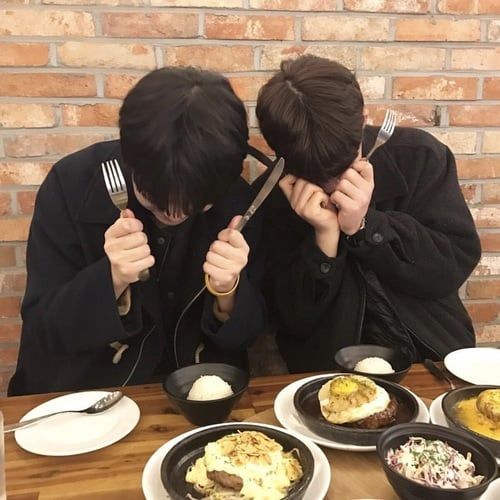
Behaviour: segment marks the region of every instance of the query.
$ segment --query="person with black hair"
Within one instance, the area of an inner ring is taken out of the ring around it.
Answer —
[[[169,67],[151,72],[140,80],[124,99],[119,116],[120,140],[95,144],[57,161],[40,188],[30,230],[27,253],[27,289],[22,305],[23,324],[17,369],[9,384],[9,395],[14,395],[134,384],[160,380],[173,369],[199,362],[223,362],[245,367],[247,363],[246,351],[265,324],[265,305],[259,289],[263,268],[261,245],[261,217],[257,213],[241,233],[234,228],[252,200],[253,191],[241,175],[248,147],[247,115],[244,106],[223,75],[198,69]],[[116,159],[123,171],[128,190],[128,208],[120,214],[106,190],[101,163]],[[149,280],[139,281],[139,275],[149,269]],[[200,293],[206,279],[208,289]]]
[[[259,90],[256,112],[261,130],[270,147],[286,161],[286,174],[266,204],[265,238],[269,256],[266,276],[270,307],[277,326],[277,343],[291,372],[334,369],[334,354],[342,347],[360,343],[399,347],[414,363],[425,358],[440,359],[450,351],[475,344],[474,332],[470,318],[459,297],[458,290],[479,261],[481,250],[474,224],[459,187],[454,157],[449,149],[427,132],[411,128],[397,127],[389,141],[374,152],[370,163],[363,157],[374,144],[378,128],[366,125],[367,115],[361,90],[354,74],[337,62],[309,55],[282,62],[280,70]],[[258,190],[266,175],[253,184]]]

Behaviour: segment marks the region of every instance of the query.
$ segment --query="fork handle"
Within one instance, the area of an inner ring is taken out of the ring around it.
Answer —
[[[68,410],[66,411],[62,411],[56,412],[38,417],[22,421],[17,423],[4,426],[4,433],[6,433],[21,429],[36,423],[47,418],[60,414],[64,413],[73,412]]]

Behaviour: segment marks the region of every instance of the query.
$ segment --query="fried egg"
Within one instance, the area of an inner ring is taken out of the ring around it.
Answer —
[[[366,377],[355,375],[335,377],[324,384],[318,392],[318,396],[322,415],[330,422],[336,424],[343,424],[355,422],[385,410],[389,404],[390,397],[387,391]]]

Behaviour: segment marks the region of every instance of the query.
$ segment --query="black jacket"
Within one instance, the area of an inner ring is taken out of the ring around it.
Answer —
[[[332,369],[336,351],[345,346],[360,343],[366,304],[366,282],[361,273],[370,270],[374,272],[399,317],[407,328],[417,348],[437,359],[458,348],[475,345],[474,333],[470,319],[458,296],[458,290],[480,259],[480,245],[473,221],[459,188],[454,158],[449,149],[427,133],[416,129],[396,128],[393,137],[373,155],[375,186],[371,205],[368,212],[364,238],[357,247],[342,236],[337,258],[327,258],[316,245],[312,228],[294,213],[280,190],[275,190],[266,205],[266,239],[268,246],[267,288],[270,292],[277,329],[278,344],[290,370],[294,372]],[[365,127],[364,152],[372,145],[378,130],[372,127]],[[258,179],[254,186],[257,190],[264,179]]]
[[[112,141],[97,144],[64,158],[55,165],[40,188],[37,198],[28,241],[27,260],[28,281],[22,308],[23,325],[17,369],[9,385],[10,395],[122,385],[130,377],[129,384],[149,381],[163,356],[166,344],[176,362],[172,367],[189,365],[195,361],[195,352],[200,343],[206,345],[199,360],[229,362],[240,365],[245,363],[245,352],[265,323],[264,303],[259,290],[263,267],[262,253],[259,249],[261,238],[261,222],[256,215],[243,231],[251,249],[248,265],[242,273],[232,317],[223,324],[217,321],[212,310],[214,298],[206,291],[186,309],[179,322],[175,341],[164,333],[164,311],[159,286],[155,279],[156,263],[150,280],[132,285],[132,307],[126,316],[119,315],[113,289],[109,262],[103,248],[105,230],[119,217],[119,212],[110,200],[103,181],[101,162],[114,158],[121,160],[119,142]],[[182,282],[178,288],[183,309],[204,284],[202,267],[208,247],[234,215],[244,213],[252,198],[251,187],[241,178],[226,196],[205,213],[195,216],[182,272]],[[115,351],[108,345],[115,341],[130,345],[118,364],[112,362]]]

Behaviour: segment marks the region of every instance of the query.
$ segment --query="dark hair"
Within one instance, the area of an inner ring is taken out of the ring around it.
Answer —
[[[265,139],[278,156],[284,156],[287,171],[310,182],[321,185],[346,170],[356,157],[362,137],[364,100],[359,86],[353,73],[339,63],[327,59],[309,55],[305,55],[293,60],[286,60],[281,63],[280,70],[261,88],[258,98],[256,112],[260,127]]]
[[[228,80],[220,74],[190,67],[182,68],[166,67],[149,73],[134,86],[125,98],[121,108],[119,121],[121,146],[124,162],[132,171],[135,184],[140,192],[159,209],[172,213],[191,214],[202,210],[205,205],[213,203],[226,192],[241,174],[243,162],[247,152],[248,130],[246,112],[243,104],[233,91]]]

